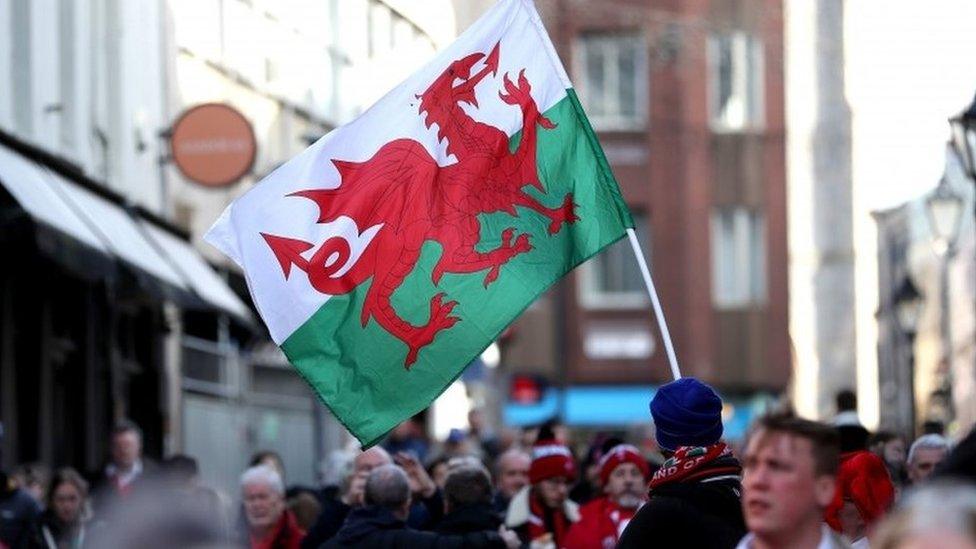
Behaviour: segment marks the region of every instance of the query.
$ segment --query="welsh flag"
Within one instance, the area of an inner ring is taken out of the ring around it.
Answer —
[[[275,342],[332,412],[364,445],[372,445],[397,424],[425,408],[535,299],[570,270],[624,236],[633,223],[595,135],[531,0],[502,0],[448,48],[346,126],[337,128],[268,176],[225,210],[205,238],[242,267],[255,303]]]

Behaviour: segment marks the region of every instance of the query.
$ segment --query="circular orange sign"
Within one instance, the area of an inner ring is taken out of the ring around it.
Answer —
[[[217,187],[229,185],[237,181],[252,169],[256,154],[256,141],[251,124],[239,111],[225,104],[207,103],[190,108],[181,115],[173,126],[171,134],[171,149],[174,162],[185,177],[204,186]]]

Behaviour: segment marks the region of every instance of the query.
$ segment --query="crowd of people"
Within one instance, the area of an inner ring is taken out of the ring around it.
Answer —
[[[568,549],[621,547],[784,548],[976,548],[976,435],[970,434],[954,445],[934,427],[909,445],[895,433],[869,433],[858,421],[852,394],[839,394],[837,417],[830,423],[815,422],[777,411],[757,419],[745,439],[734,446],[723,441],[722,401],[713,389],[690,377],[661,386],[649,404],[657,450],[600,433],[578,461],[566,428],[551,423],[517,437],[496,437],[487,430],[480,411],[471,412],[468,431],[453,431],[441,444],[430,444],[409,420],[393,431],[384,444],[335,456],[340,474],[320,487],[287,486],[281,458],[272,451],[257,453],[240,477],[239,493],[228,497],[200,483],[195,459],[180,454],[156,463],[143,457],[139,427],[124,421],[113,430],[107,466],[88,478],[67,467],[48,475],[41,466],[26,466],[0,476],[0,549],[116,547],[246,547],[255,549],[514,547]]]

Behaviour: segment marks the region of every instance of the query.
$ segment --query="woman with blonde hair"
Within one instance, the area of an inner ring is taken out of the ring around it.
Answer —
[[[34,547],[46,549],[79,549],[84,546],[88,523],[91,515],[88,493],[88,484],[74,469],[64,468],[57,471],[50,480],[47,494],[46,509],[40,518],[34,540]]]

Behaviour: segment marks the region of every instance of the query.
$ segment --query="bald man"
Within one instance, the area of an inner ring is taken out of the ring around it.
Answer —
[[[342,480],[338,499],[323,501],[321,511],[316,521],[309,530],[301,545],[302,549],[316,549],[335,535],[352,509],[363,505],[363,498],[366,480],[372,470],[380,466],[392,464],[393,460],[387,451],[379,446],[374,446],[360,453],[348,463]]]
[[[419,461],[412,455],[402,452],[393,457],[382,447],[374,446],[358,454],[350,463],[343,478],[338,499],[322,502],[322,510],[302,543],[302,549],[318,549],[320,545],[334,537],[351,511],[364,505],[364,498],[366,482],[371,472],[380,467],[396,463],[405,471],[411,490],[413,502],[406,523],[413,528],[425,528],[438,521],[443,515],[443,500],[440,492]]]
[[[496,493],[493,503],[494,510],[501,516],[505,515],[512,497],[529,483],[528,475],[531,462],[531,455],[520,449],[511,449],[499,455],[495,467]]]

